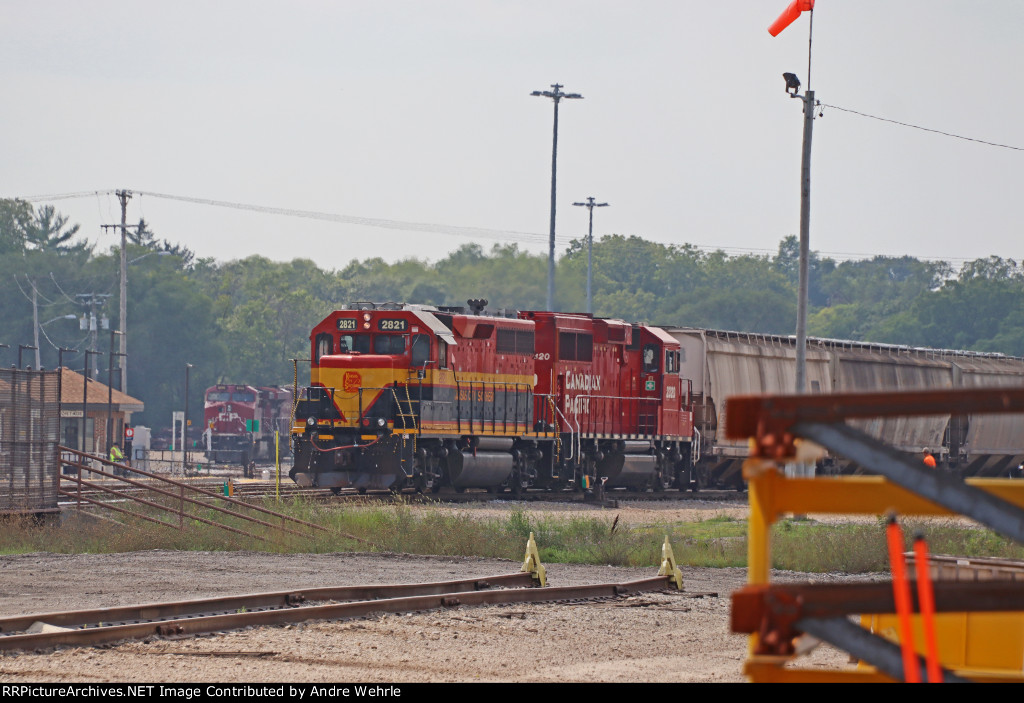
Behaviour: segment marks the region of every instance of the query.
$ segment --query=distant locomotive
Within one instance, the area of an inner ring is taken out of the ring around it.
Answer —
[[[472,309],[362,303],[332,313],[312,330],[311,385],[300,390],[292,433],[294,464],[289,476],[301,486],[399,490],[405,487],[437,492],[442,486],[520,492],[532,487],[552,489],[606,487],[636,490],[688,485],[692,431],[689,386],[679,379],[680,343],[659,328],[577,314],[521,311],[516,318],[482,315],[484,301],[470,301]]]
[[[250,475],[252,463],[256,461],[272,461],[275,456],[275,432],[279,433],[283,449],[282,454],[286,454],[292,406],[292,390],[280,387],[257,387],[246,385],[219,384],[206,390],[204,400],[204,430],[200,440],[209,460],[218,463],[240,463],[246,475]]]

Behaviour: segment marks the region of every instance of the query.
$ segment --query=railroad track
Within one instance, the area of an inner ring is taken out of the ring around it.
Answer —
[[[257,626],[277,625],[313,620],[329,620],[362,617],[371,614],[422,611],[454,607],[524,603],[575,602],[622,597],[643,592],[664,591],[695,597],[709,594],[682,594],[672,574],[623,583],[560,587],[541,587],[536,573],[524,572],[467,580],[401,585],[376,585],[309,589],[131,606],[25,615],[0,619],[0,651],[44,650],[64,646],[93,646],[131,639],[146,639],[154,637],[180,637]]]
[[[619,500],[640,501],[718,501],[728,503],[746,503],[747,495],[731,490],[709,490],[696,493],[675,491],[649,492],[607,491],[603,501],[597,499],[591,494],[567,491],[558,492],[530,491],[517,495],[509,493],[495,494],[482,490],[469,489],[462,492],[443,490],[438,493],[421,494],[410,490],[397,494],[386,491],[370,492],[363,494],[347,489],[336,495],[326,488],[301,487],[289,482],[278,487],[273,480],[232,478],[232,497],[237,499],[298,496],[328,502],[378,502],[467,503],[505,501],[530,502],[560,502],[600,504],[616,508]],[[186,479],[189,485],[220,493],[227,478],[203,477]],[[117,490],[130,495],[146,493],[144,488],[124,486]],[[83,490],[81,495],[96,498],[104,495],[101,491]],[[109,479],[104,481],[114,485],[118,482]],[[65,503],[73,503],[75,498],[69,498]]]

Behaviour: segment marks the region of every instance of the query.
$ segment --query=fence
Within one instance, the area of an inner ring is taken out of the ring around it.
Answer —
[[[0,369],[0,513],[40,513],[57,511],[59,407],[59,375],[57,371],[38,371],[13,369]]]

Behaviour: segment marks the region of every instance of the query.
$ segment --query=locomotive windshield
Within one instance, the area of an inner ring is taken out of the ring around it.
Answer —
[[[207,394],[207,402],[224,402],[230,400],[230,393],[227,391],[212,391]]]
[[[254,393],[247,391],[236,391],[231,394],[231,400],[236,402],[253,403],[256,399]]]
[[[370,335],[366,334],[357,334],[353,335],[342,335],[339,340],[339,353],[369,353],[370,349]]]
[[[402,354],[405,352],[406,338],[404,335],[386,335],[378,334],[374,336],[373,344],[374,354],[391,355]]]

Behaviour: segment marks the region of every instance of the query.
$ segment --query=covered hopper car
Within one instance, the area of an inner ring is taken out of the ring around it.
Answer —
[[[741,463],[748,450],[747,443],[724,438],[724,400],[733,395],[794,393],[796,344],[793,337],[668,326],[665,331],[681,344],[681,374],[692,381],[694,414],[693,477],[694,487],[742,487]],[[808,392],[817,394],[1024,386],[1024,359],[1000,354],[943,350],[809,337],[806,358]],[[1024,415],[928,416],[851,421],[860,429],[898,449],[919,455],[926,447],[939,459],[940,468],[961,476],[998,477],[1018,476],[1024,453]],[[818,473],[841,474],[861,473],[863,468],[831,455],[818,466]]]

